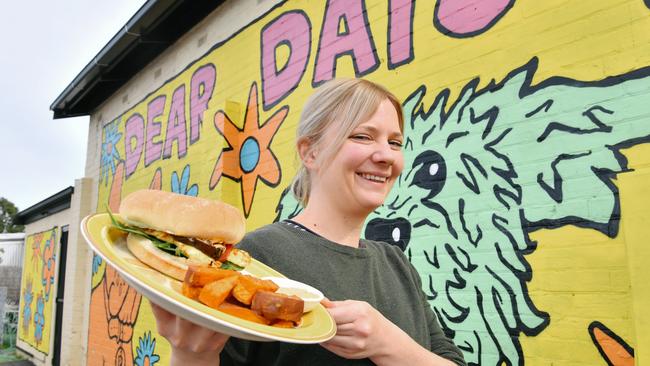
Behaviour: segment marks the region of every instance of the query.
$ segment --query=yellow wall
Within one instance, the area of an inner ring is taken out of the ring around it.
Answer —
[[[643,311],[648,302],[645,238],[648,213],[650,117],[650,8],[642,0],[552,1],[483,1],[466,8],[471,1],[295,1],[284,2],[199,58],[161,86],[153,85],[145,98],[103,124],[97,211],[117,210],[121,197],[144,186],[223,200],[243,210],[250,230],[289,215],[296,202],[282,194],[295,172],[294,135],[302,104],[315,87],[330,76],[360,76],[386,85],[404,101],[407,137],[412,141],[405,146],[406,169],[387,202],[368,223],[366,235],[391,241],[396,227],[402,235],[394,244],[402,245],[419,271],[435,312],[472,364],[591,365],[597,364],[630,365],[648,357],[648,326]],[[168,363],[169,353],[165,340],[157,335],[148,304],[134,290],[118,291],[123,282],[96,257],[93,264],[88,363],[131,364]],[[291,49],[277,41],[288,36]],[[347,25],[334,21],[344,14]]]
[[[55,227],[50,230],[29,235],[25,238],[25,250],[23,264],[23,272],[21,286],[21,296],[19,310],[18,339],[26,343],[34,349],[45,355],[50,354],[50,337],[52,332],[54,319],[53,314],[54,309],[53,305],[56,294],[56,289],[55,279],[57,275],[57,258],[59,243],[59,229]]]

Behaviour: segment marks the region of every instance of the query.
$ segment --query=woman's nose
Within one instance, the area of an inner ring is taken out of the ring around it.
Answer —
[[[377,144],[372,156],[373,161],[379,163],[383,163],[387,164],[392,165],[396,158],[396,154],[399,154],[400,152],[393,149],[393,147],[387,142]]]

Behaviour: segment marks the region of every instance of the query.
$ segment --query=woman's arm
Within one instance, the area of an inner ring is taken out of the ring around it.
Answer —
[[[455,363],[439,356],[422,347],[398,327],[387,319],[369,304],[364,302],[348,300],[336,302],[325,302],[327,309],[334,319],[337,325],[337,336],[321,345],[326,349],[344,358],[353,359],[370,358],[376,365],[455,365]]]
[[[171,313],[152,303],[151,304],[152,310],[157,322],[158,333],[169,341],[172,349],[170,364],[172,366],[185,366],[189,365],[196,366],[218,366],[220,363],[220,354],[230,336],[218,333],[185,320]]]

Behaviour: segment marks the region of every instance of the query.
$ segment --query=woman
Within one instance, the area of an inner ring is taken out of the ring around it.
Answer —
[[[172,365],[223,365],[445,365],[464,364],[461,352],[444,335],[422,292],[419,276],[398,247],[361,239],[361,231],[368,215],[382,204],[403,168],[403,121],[401,104],[392,94],[379,85],[360,79],[341,79],[326,83],[313,94],[304,106],[297,132],[297,147],[301,164],[291,189],[304,208],[294,219],[268,225],[247,235],[239,245],[257,259],[289,277],[319,288],[330,300],[325,301],[326,308],[337,324],[337,332],[334,338],[320,345],[296,345],[277,342],[259,343],[233,339],[190,323],[154,306],[159,333],[168,339],[172,347]]]

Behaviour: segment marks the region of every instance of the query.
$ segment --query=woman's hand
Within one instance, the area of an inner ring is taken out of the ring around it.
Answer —
[[[229,336],[210,330],[183,319],[175,315],[152,303],[151,305],[157,324],[158,333],[169,341],[172,348],[172,352],[170,365],[208,365],[212,366],[219,365],[219,355],[229,338]]]
[[[322,303],[337,324],[337,333],[332,339],[320,344],[326,349],[342,357],[349,359],[369,358],[372,362],[378,365],[401,365],[405,364],[418,365],[455,365],[454,363],[435,354],[419,345],[397,326],[387,319],[377,310],[366,302],[350,300],[333,302],[325,299]]]
[[[332,339],[321,344],[326,349],[344,358],[351,359],[371,358],[381,355],[386,348],[384,343],[391,339],[387,334],[395,326],[378,311],[366,302],[350,300],[333,302],[325,299],[323,303],[337,325],[337,333]]]

